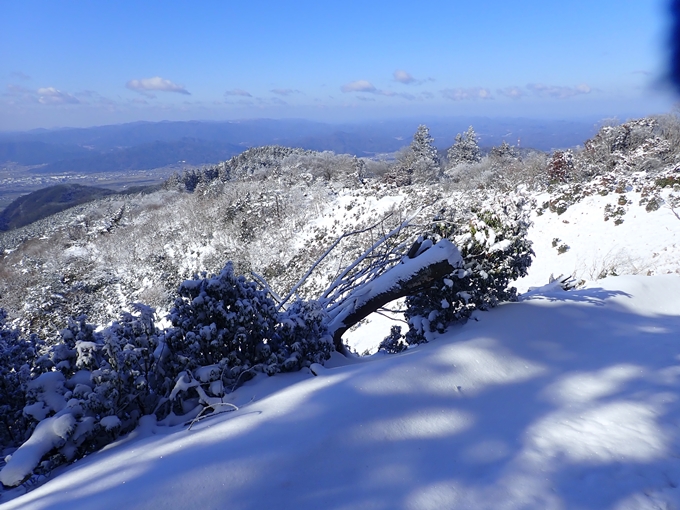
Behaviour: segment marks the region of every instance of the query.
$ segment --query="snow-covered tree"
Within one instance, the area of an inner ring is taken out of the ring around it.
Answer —
[[[410,326],[405,339],[410,344],[425,342],[429,333],[435,331],[443,332],[450,323],[466,320],[474,310],[486,310],[495,306],[502,301],[514,301],[517,295],[515,287],[509,287],[509,283],[527,274],[533,255],[530,242],[526,236],[529,225],[529,210],[526,197],[509,195],[500,197],[472,208],[465,218],[461,218],[459,210],[454,215],[443,213],[434,218],[432,228],[434,238],[450,238],[460,250],[463,261],[461,267],[440,279],[425,291],[410,295],[406,300],[407,306],[406,317]]]
[[[477,163],[481,161],[482,157],[480,149],[478,145],[476,133],[471,125],[466,132],[461,134],[456,135],[454,144],[447,150],[448,168],[461,164]]]
[[[500,146],[496,146],[491,149],[489,155],[497,160],[502,161],[509,161],[520,157],[519,151],[515,147],[510,145],[504,140]]]
[[[412,182],[432,182],[438,179],[441,172],[440,163],[436,147],[433,145],[434,140],[431,136],[427,125],[419,125],[414,135],[410,146],[399,155],[398,160],[394,168],[384,176],[386,181],[395,183],[398,185],[406,185]]]

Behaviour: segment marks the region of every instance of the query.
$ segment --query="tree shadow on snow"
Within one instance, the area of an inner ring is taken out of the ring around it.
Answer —
[[[626,504],[636,508],[664,497],[679,498],[676,487],[680,484],[680,412],[676,401],[680,391],[680,316],[634,314],[616,299],[631,295],[599,289],[584,289],[502,306],[422,346],[371,362],[330,369],[228,415],[208,420],[194,430],[148,439],[93,455],[33,493],[35,508],[159,508],[318,509],[563,508],[604,509]],[[69,491],[42,492],[61,479]]]

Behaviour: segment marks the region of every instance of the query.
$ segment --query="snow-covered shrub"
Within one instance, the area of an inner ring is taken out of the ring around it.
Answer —
[[[240,373],[264,361],[262,347],[267,339],[271,339],[276,322],[277,312],[273,300],[253,282],[235,274],[233,265],[230,261],[218,275],[199,277],[183,282],[178,291],[179,295],[169,317],[175,329],[166,334],[166,341],[175,362],[188,369],[217,364],[228,367],[227,377],[237,378]]]
[[[169,398],[171,410],[177,414],[187,413],[197,405],[210,405],[213,399],[222,399],[226,388],[247,380],[257,371],[271,375],[279,372],[298,370],[313,363],[324,363],[333,349],[332,339],[325,333],[326,316],[323,309],[315,302],[296,301],[281,313],[266,291],[259,289],[256,283],[235,274],[233,265],[230,261],[218,275],[187,280],[180,285],[178,297],[169,317],[174,327],[166,332],[164,340],[169,350],[166,366],[169,374],[175,376],[176,384]]]
[[[332,338],[326,334],[326,327],[327,317],[325,311],[318,302],[298,300],[280,314],[274,336],[270,343],[271,348],[278,358],[278,364],[277,371],[292,371],[316,363],[322,363],[329,358],[334,348]],[[270,365],[269,370],[273,369]]]
[[[486,310],[495,306],[502,301],[512,301],[516,299],[516,288],[508,286],[511,281],[526,275],[533,253],[530,242],[527,237],[529,207],[525,198],[508,196],[474,209],[468,217],[463,219],[438,217],[433,226],[433,237],[449,237],[459,249],[464,260],[463,267],[440,281],[429,290],[407,298],[406,317],[409,323],[409,330],[405,336],[408,344],[425,342],[427,333],[436,331],[443,332],[449,323],[467,320],[474,310]]]
[[[398,353],[401,352],[407,348],[407,345],[404,341],[404,336],[401,332],[402,328],[400,325],[394,325],[391,327],[390,334],[379,344],[379,350],[383,350],[390,354]]]
[[[31,370],[40,342],[38,338],[33,335],[26,339],[21,336],[18,330],[10,327],[6,324],[6,312],[0,308],[0,454],[5,448],[17,446],[26,439],[26,435],[29,431],[29,421],[22,411],[26,403],[25,388],[31,376]]]
[[[118,321],[114,321],[103,333],[104,341],[102,349],[104,363],[100,363],[100,368],[91,375],[97,392],[106,387],[107,400],[115,402],[115,413],[124,424],[137,422],[140,417],[153,412],[162,394],[168,390],[170,383],[164,375],[161,359],[164,347],[159,341],[160,333],[155,324],[155,309],[139,303],[133,303],[133,313],[123,312]]]
[[[500,146],[492,147],[489,153],[489,156],[498,160],[503,161],[509,161],[515,159],[519,159],[520,157],[519,151],[513,146],[510,145],[504,140]]]
[[[558,183],[567,182],[571,177],[574,170],[574,160],[572,151],[568,150],[564,151],[558,151],[554,152],[548,164],[547,172],[549,181],[552,183]]]
[[[61,331],[61,340],[50,345],[34,362],[34,378],[22,384],[26,388],[23,415],[32,421],[35,427],[27,441],[20,446],[0,473],[0,482],[9,486],[17,485],[33,473],[45,472],[64,462],[70,461],[102,447],[135,427],[142,415],[152,413],[158,400],[158,389],[163,390],[169,386],[156,371],[154,352],[158,344],[158,333],[153,322],[154,310],[142,305],[135,305],[135,314],[126,313],[116,322],[102,332],[97,332],[84,315],[68,322],[68,327]]]

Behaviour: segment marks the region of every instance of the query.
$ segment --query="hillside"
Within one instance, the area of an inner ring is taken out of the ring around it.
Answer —
[[[190,495],[198,502],[232,500],[247,509],[282,501],[291,508],[374,506],[380,508],[491,507],[501,499],[510,507],[568,508],[599,500],[593,508],[638,507],[677,500],[675,456],[679,438],[674,410],[663,406],[677,397],[676,365],[680,279],[680,177],[677,118],[657,118],[606,126],[579,151],[521,152],[505,143],[482,155],[470,129],[441,162],[425,126],[419,127],[408,150],[391,163],[279,146],[252,148],[222,163],[177,175],[156,193],[108,196],[0,235],[0,308],[0,341],[9,371],[0,373],[7,388],[0,429],[6,456],[0,475],[8,499],[54,478],[21,501],[38,505],[107,507],[128,497],[97,477],[112,466],[140,509],[167,503],[164,497],[187,490],[184,483],[201,483],[206,493]],[[383,294],[403,297],[359,321],[358,311]],[[239,410],[186,427],[200,413],[234,408]],[[134,450],[136,458],[162,457],[169,460],[125,464]],[[227,476],[204,478],[216,465]],[[121,443],[94,453],[121,436]],[[73,468],[58,467],[84,457]],[[423,278],[427,287],[408,287]],[[173,495],[178,509],[187,501]]]
[[[0,230],[10,230],[24,226],[72,207],[98,199],[115,193],[107,189],[76,184],[57,184],[25,195],[15,200],[0,213]]]
[[[240,409],[191,426],[157,427],[147,422],[127,439],[56,474],[45,485],[0,507],[4,509],[136,509],[225,508],[337,509],[344,508],[424,509],[671,508],[680,503],[680,428],[676,402],[680,394],[677,338],[680,334],[680,278],[676,276],[610,277],[569,293],[553,287],[535,291],[518,303],[504,305],[401,355],[373,357],[364,362],[333,359],[326,367],[251,381],[228,397]]]

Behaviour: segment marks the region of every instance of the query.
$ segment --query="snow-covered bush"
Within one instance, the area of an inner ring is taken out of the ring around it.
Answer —
[[[247,380],[257,371],[272,375],[279,372],[297,370],[312,363],[319,363],[327,359],[333,348],[332,340],[325,333],[325,315],[323,309],[314,302],[296,301],[285,311],[279,312],[271,297],[255,283],[235,274],[233,265],[230,261],[218,275],[187,280],[179,286],[179,295],[169,316],[174,328],[166,332],[165,341],[169,350],[168,372],[177,379],[176,391],[171,392],[171,411],[181,415],[199,404],[209,405],[213,398],[219,399],[224,396],[226,388]]]
[[[32,335],[27,339],[23,338],[18,331],[6,324],[6,312],[0,308],[0,454],[5,448],[17,446],[27,439],[26,434],[30,431],[28,418],[23,414],[23,409],[26,404],[25,387],[31,377],[31,370],[40,342],[38,338]]]
[[[35,425],[31,435],[11,456],[5,468],[0,471],[0,482],[8,486],[17,485],[34,473],[45,472],[64,462],[70,461],[102,447],[135,427],[142,415],[153,413],[158,397],[158,389],[168,388],[161,376],[155,373],[156,365],[154,355],[158,342],[158,332],[153,324],[154,310],[137,304],[134,313],[124,313],[119,320],[102,332],[97,332],[84,315],[68,322],[68,327],[60,332],[61,339],[44,348],[42,353],[34,362],[33,379],[21,383],[25,389],[23,415]],[[29,369],[17,362],[16,366],[25,372]]]
[[[465,133],[456,135],[454,144],[447,150],[448,168],[454,167],[461,164],[477,163],[481,161],[482,157],[480,149],[478,145],[476,133],[471,125]]]
[[[297,300],[284,311],[280,313],[274,337],[270,343],[272,351],[277,355],[280,371],[293,371],[317,362],[321,364],[330,357],[330,353],[334,350],[333,341],[326,331],[327,316],[324,310],[318,302]]]
[[[277,313],[275,303],[265,292],[258,289],[255,283],[235,274],[233,265],[230,261],[218,275],[198,277],[183,282],[178,289],[179,295],[169,317],[175,329],[166,333],[166,341],[174,362],[183,369],[193,370],[204,366],[215,365],[228,369],[227,378],[236,378],[243,372],[265,361],[262,347],[272,336],[275,326]]]
[[[444,278],[427,291],[406,298],[407,310],[405,314],[409,324],[406,340],[409,344],[425,342],[429,332],[443,332],[449,323],[466,320],[474,310],[486,310],[495,306],[502,301],[513,301],[517,298],[516,288],[508,286],[511,281],[526,275],[533,253],[530,242],[527,237],[529,207],[526,198],[519,196],[507,196],[473,209],[467,218],[446,218],[445,213],[436,218],[432,228],[434,237],[447,237],[455,243],[464,259],[463,267]]]
[[[574,160],[572,151],[568,150],[564,151],[558,151],[554,152],[548,164],[547,170],[548,178],[551,183],[558,183],[567,182],[571,177],[574,170]]]

